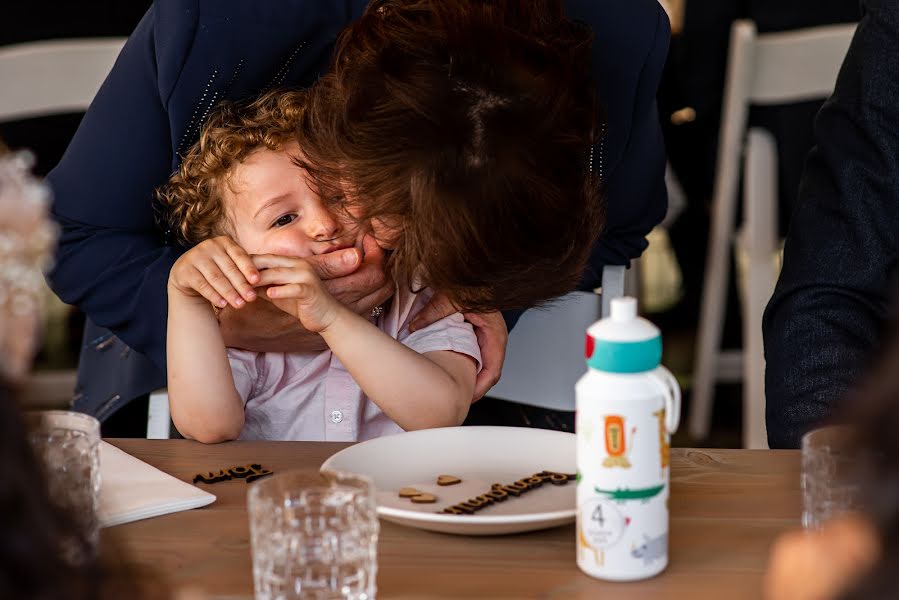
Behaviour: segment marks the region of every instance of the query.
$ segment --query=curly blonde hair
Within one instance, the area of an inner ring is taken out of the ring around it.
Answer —
[[[223,102],[211,112],[199,139],[185,155],[179,168],[170,178],[166,185],[157,191],[157,196],[163,207],[165,221],[180,243],[191,246],[209,238],[227,233],[227,215],[223,201],[222,185],[227,183],[234,167],[258,149],[278,150],[298,137],[298,126],[306,105],[306,92],[282,90],[270,91],[252,101],[243,103]]]

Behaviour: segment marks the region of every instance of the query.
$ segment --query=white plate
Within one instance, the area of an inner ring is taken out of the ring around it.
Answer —
[[[509,484],[543,470],[574,473],[576,468],[576,438],[574,434],[529,428],[495,427],[457,427],[417,431],[373,439],[344,449],[325,461],[321,470],[335,470],[367,475],[374,480],[379,514],[383,519],[404,525],[446,533],[474,535],[506,534],[536,530],[569,523],[575,519],[576,494],[575,481],[561,486],[545,484],[522,495],[488,507],[472,515],[437,514],[444,508],[489,491],[493,483]],[[439,497],[435,504],[415,504],[398,496],[399,488],[412,487]],[[455,475],[463,480],[460,484],[440,487],[436,483],[437,475]]]

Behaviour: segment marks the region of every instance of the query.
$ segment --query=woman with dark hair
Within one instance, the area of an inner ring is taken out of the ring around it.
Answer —
[[[211,108],[222,100],[243,100],[275,87],[309,87],[324,73],[313,133],[320,137],[308,159],[322,190],[346,196],[373,225],[398,223],[418,241],[434,239],[434,245],[399,243],[391,261],[422,264],[430,284],[445,295],[422,314],[429,323],[462,308],[476,329],[484,364],[474,392],[478,398],[499,379],[508,331],[523,309],[577,287],[591,290],[599,285],[603,266],[626,264],[646,247],[645,236],[666,212],[665,153],[654,99],[670,35],[667,17],[656,0],[359,0],[291,0],[272,4],[231,0],[157,0],[136,29],[86,115],[66,155],[49,177],[55,194],[54,215],[63,231],[51,284],[62,299],[81,308],[89,316],[74,406],[105,421],[136,397],[164,385],[166,304],[165,287],[170,267],[184,250],[158,223],[152,191],[164,182],[196,139]],[[367,315],[384,303],[396,287],[384,274],[384,253],[376,249],[364,255],[352,249],[309,261],[332,294],[359,314]],[[322,341],[267,303],[255,303],[251,310],[222,311],[221,327],[228,346],[261,352],[321,350]],[[443,209],[447,218],[466,214],[464,234],[448,238],[441,219],[423,220],[415,214],[422,202]],[[146,405],[137,407],[138,424],[145,421]]]

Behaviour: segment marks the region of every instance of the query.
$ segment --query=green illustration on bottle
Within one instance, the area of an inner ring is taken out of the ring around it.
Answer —
[[[639,500],[648,500],[660,494],[665,488],[665,484],[647,488],[638,489],[620,488],[613,490],[604,490],[597,487],[594,488],[596,492],[607,496],[612,500],[616,501]]]

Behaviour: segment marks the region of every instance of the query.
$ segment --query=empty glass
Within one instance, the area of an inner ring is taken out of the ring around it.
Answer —
[[[801,439],[802,465],[801,483],[803,507],[802,523],[805,528],[816,528],[832,517],[842,513],[860,508],[860,482],[865,466],[854,442],[854,429],[850,426],[830,426],[810,431]]]
[[[248,493],[248,507],[251,532],[255,594],[256,600],[328,599],[373,600],[376,593],[376,554],[379,526],[371,480],[365,477],[339,473],[322,473],[307,470],[287,472],[254,483]]]
[[[74,519],[92,548],[96,549],[99,533],[98,514],[100,482],[99,458],[100,424],[94,417],[80,413],[65,411],[41,411],[28,413],[27,418],[31,445],[38,459],[43,463],[51,500],[64,510]],[[69,559],[76,562],[81,558],[78,553],[83,551],[74,540],[62,540],[63,550]]]

